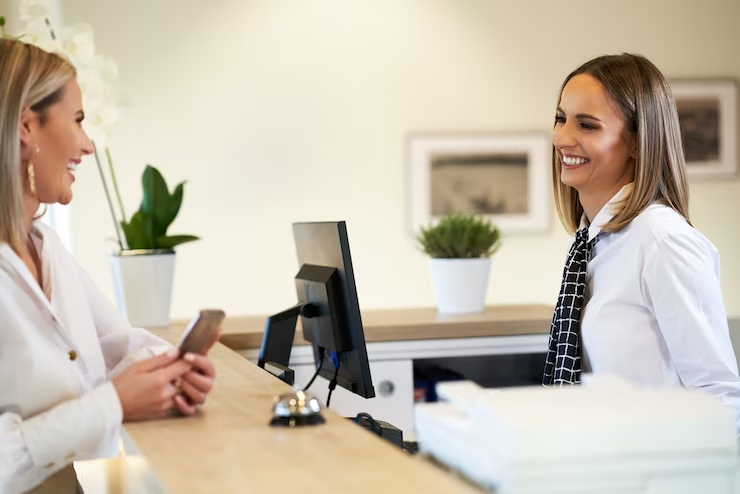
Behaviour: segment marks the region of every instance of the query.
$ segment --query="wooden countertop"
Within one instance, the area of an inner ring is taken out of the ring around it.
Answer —
[[[409,456],[378,437],[329,410],[322,411],[327,423],[319,426],[288,429],[269,427],[273,395],[290,391],[290,387],[219,343],[210,353],[218,374],[215,386],[203,410],[195,417],[126,424],[125,428],[165,488],[171,493],[259,493],[288,490],[303,492],[373,493],[384,492],[473,493],[480,491],[457,477],[448,474],[417,457]],[[175,344],[182,332],[179,328],[152,331]]]
[[[483,313],[460,315],[441,315],[433,308],[362,311],[362,318],[366,342],[379,342],[411,340],[499,336],[534,334],[548,334],[554,308],[547,305],[503,305],[501,306],[487,306]],[[235,351],[260,348],[264,331],[266,316],[253,316],[231,317],[227,317],[223,325],[223,335],[220,341],[225,345]],[[296,331],[294,345],[307,345],[303,338],[299,319]],[[188,323],[188,320],[178,320],[170,325],[181,332]]]

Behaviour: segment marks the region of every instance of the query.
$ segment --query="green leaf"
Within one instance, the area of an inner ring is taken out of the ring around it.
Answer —
[[[166,182],[161,173],[155,168],[147,164],[142,176],[143,196],[140,211],[151,217],[156,224],[155,230],[164,234],[169,226],[170,222],[168,222],[169,214],[169,206],[170,198]],[[152,238],[157,238],[158,235]]]
[[[194,236],[190,235],[177,235],[175,236],[166,236],[157,238],[156,243],[158,248],[167,249],[189,242],[199,240],[199,237]]]
[[[1,16],[0,17],[0,27],[4,27],[6,25],[6,21],[5,17]]]
[[[121,222],[130,249],[170,249],[187,242],[199,240],[199,237],[188,235],[167,236],[167,230],[178,214],[182,204],[185,180],[178,184],[170,196],[164,176],[154,167],[147,164],[142,175],[143,196],[140,209],[134,215],[129,223]]]
[[[121,222],[122,227],[129,249],[149,249],[154,247],[150,228],[151,220],[141,211],[137,211],[128,223]]]
[[[144,216],[147,235],[147,240],[149,244],[147,248],[157,248],[156,239],[162,236],[166,235],[166,228],[157,222],[154,218],[150,216],[145,214]]]
[[[184,180],[174,188],[173,194],[169,197],[168,225],[170,225],[175,219],[180,209],[184,192],[183,187],[186,182]]]

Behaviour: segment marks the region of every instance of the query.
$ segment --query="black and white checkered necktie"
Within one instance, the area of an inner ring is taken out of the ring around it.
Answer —
[[[567,384],[579,384],[581,380],[581,338],[580,325],[586,287],[587,264],[590,256],[590,251],[598,236],[589,243],[588,239],[589,233],[588,228],[583,228],[577,232],[574,242],[570,249],[564,269],[560,293],[551,324],[548,353],[546,359],[542,385],[550,385],[561,386]]]

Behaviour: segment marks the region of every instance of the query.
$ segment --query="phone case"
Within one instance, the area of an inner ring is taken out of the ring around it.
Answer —
[[[178,345],[181,355],[188,353],[205,354],[207,350],[215,341],[219,337],[217,330],[225,317],[224,311],[217,309],[203,309],[199,313],[190,323],[183,334]]]

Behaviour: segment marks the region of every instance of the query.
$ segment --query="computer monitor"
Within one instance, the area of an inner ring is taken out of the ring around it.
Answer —
[[[331,381],[335,376],[338,385],[364,398],[373,398],[375,394],[372,383],[350,252],[346,222],[335,222],[293,223],[293,233],[299,269],[295,277],[297,304],[267,319],[258,364],[262,367],[282,368],[287,369],[295,333],[297,318],[300,317],[304,339],[312,344],[317,374]]]

